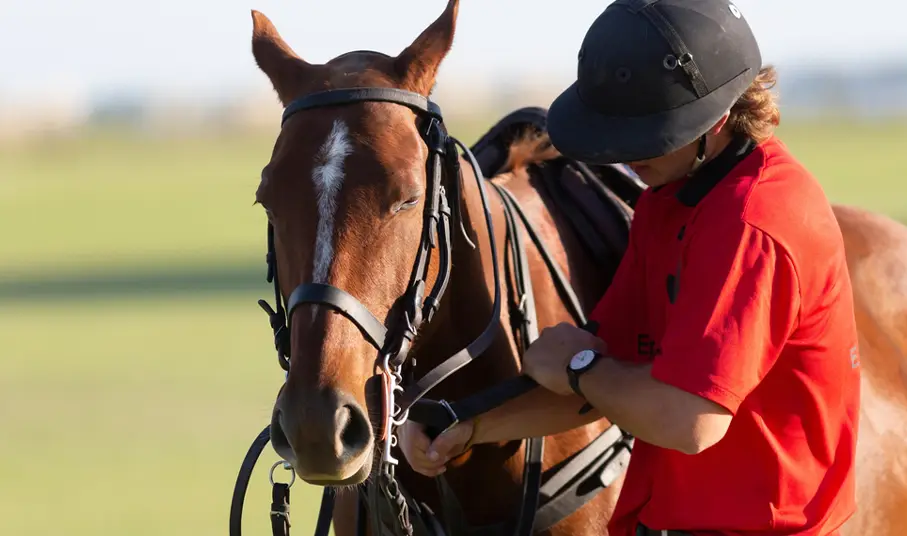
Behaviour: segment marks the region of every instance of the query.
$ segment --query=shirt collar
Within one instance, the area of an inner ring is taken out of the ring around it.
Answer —
[[[678,201],[687,207],[694,207],[739,163],[747,157],[755,148],[757,144],[749,136],[735,135],[725,149],[713,159],[706,163],[679,188],[675,195]]]

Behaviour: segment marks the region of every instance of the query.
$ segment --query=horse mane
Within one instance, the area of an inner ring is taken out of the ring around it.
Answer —
[[[545,163],[561,156],[560,152],[553,146],[547,133],[528,128],[516,136],[509,146],[507,160],[501,171],[503,173],[526,169],[531,166]]]

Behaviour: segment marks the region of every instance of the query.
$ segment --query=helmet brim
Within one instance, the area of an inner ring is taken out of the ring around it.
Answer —
[[[561,93],[550,106],[548,114],[548,130],[551,141],[555,148],[565,156],[587,163],[601,165],[645,160],[662,156],[688,145],[703,135],[711,128],[750,85],[758,74],[748,69],[722,86],[715,89],[705,96],[682,106],[664,112],[643,116],[607,116],[587,106],[580,97],[576,82]]]

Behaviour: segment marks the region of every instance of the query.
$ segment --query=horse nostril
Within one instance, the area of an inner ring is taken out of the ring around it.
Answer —
[[[281,421],[281,414],[280,410],[276,410],[273,415],[270,430],[270,439],[274,450],[288,461],[292,461],[292,449],[283,428]]]
[[[338,409],[336,416],[336,420],[337,427],[340,431],[340,443],[343,453],[343,457],[354,457],[358,455],[367,448],[370,438],[370,432],[369,423],[363,411],[358,404],[347,404]]]

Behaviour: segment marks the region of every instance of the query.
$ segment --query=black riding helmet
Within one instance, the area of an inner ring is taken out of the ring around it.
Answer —
[[[577,81],[565,90],[551,105],[548,117],[548,128],[552,144],[566,156],[594,164],[638,161],[665,155],[701,138],[736,101],[754,81],[762,66],[760,50],[751,29],[738,8],[728,0],[615,0],[595,21],[586,34],[579,53]]]

